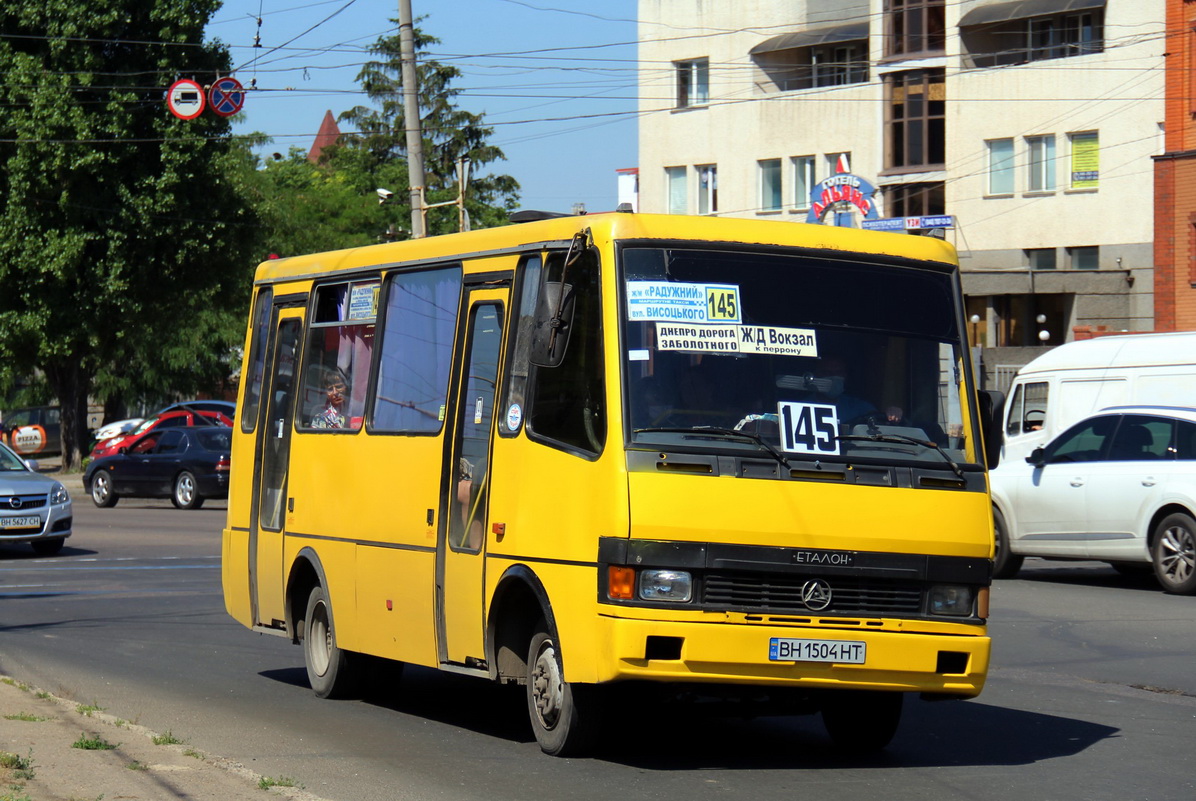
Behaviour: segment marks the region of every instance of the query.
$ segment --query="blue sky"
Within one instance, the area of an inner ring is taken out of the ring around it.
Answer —
[[[636,166],[635,0],[607,0],[599,4],[557,0],[412,0],[414,17],[424,17],[420,28],[442,40],[430,50],[437,59],[461,69],[459,106],[479,114],[495,129],[491,142],[504,150],[508,159],[488,169],[513,176],[522,184],[521,207],[569,212],[580,201],[589,211],[612,210],[616,204],[616,169]],[[308,150],[326,110],[341,112],[368,101],[355,82],[366,48],[394,26],[399,0],[227,0],[209,25],[208,35],[229,45],[241,84],[257,81],[234,128],[239,134],[257,130],[275,138],[269,150],[285,152],[292,146]],[[261,48],[253,48],[254,36],[260,36]]]

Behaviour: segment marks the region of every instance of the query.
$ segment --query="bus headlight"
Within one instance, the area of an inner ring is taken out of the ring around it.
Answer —
[[[931,614],[953,616],[968,616],[972,614],[974,595],[973,589],[969,586],[957,585],[935,585],[929,589],[929,610]]]
[[[640,572],[639,591],[639,597],[644,600],[657,601],[688,602],[692,596],[693,583],[691,574],[685,571],[665,570],[644,570]]]

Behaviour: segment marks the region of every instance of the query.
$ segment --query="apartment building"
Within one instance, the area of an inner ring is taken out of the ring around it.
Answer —
[[[1155,158],[1164,154],[1165,0],[738,0],[639,0],[639,209],[645,212],[704,214],[856,226],[946,237],[960,252],[971,341],[984,348],[985,371],[992,386],[1039,351],[1090,331],[1154,330]]]

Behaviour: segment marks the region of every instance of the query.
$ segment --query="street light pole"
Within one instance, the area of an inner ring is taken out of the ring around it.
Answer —
[[[422,147],[422,135],[418,101],[418,91],[411,0],[399,0],[399,22],[401,77],[403,88],[404,121],[410,190],[410,201],[413,239],[425,237],[424,186],[425,180]]]

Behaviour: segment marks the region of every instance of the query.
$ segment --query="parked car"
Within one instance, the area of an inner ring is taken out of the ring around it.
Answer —
[[[93,431],[93,442],[98,443],[110,438],[133,431],[139,425],[146,419],[138,417],[114,421],[103,425]]]
[[[145,420],[129,433],[119,435],[97,443],[90,454],[92,460],[115,454],[123,447],[131,445],[138,437],[152,430],[186,426],[196,426],[208,424],[215,426],[231,426],[231,418],[218,411],[184,411],[180,410],[160,413]]]
[[[209,411],[220,412],[231,420],[234,416],[236,403],[230,401],[211,399],[199,399],[188,401],[182,401],[170,404],[159,410],[156,414],[160,414],[170,411]]]
[[[227,498],[230,463],[231,430],[224,426],[210,426],[155,429],[139,436],[117,453],[91,462],[84,473],[83,482],[95,505],[103,508],[114,506],[121,496],[151,497],[169,497],[179,509],[199,509],[207,498]]]
[[[17,453],[26,458],[59,455],[61,450],[60,408],[56,406],[21,407],[5,412],[0,430],[0,439]]]
[[[61,550],[67,537],[71,536],[73,515],[71,499],[65,487],[53,478],[39,474],[36,469],[36,462],[27,461],[6,445],[0,443],[0,543],[29,543],[38,555],[53,555]]]
[[[1034,449],[1024,460],[1004,462],[991,473],[996,545],[994,575],[1000,579],[1015,575],[1025,556],[1106,561],[1124,572],[1151,566],[1166,591],[1182,594],[1196,593],[1196,407],[1124,406],[1106,409],[1075,424],[1045,446]]]

